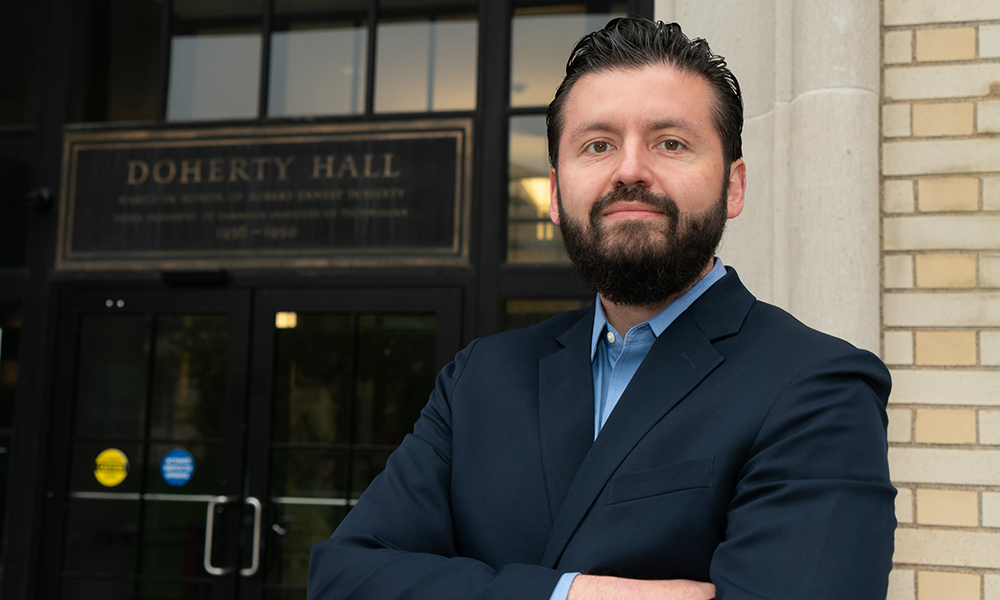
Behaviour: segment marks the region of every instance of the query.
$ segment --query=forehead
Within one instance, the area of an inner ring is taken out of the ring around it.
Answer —
[[[617,69],[588,73],[578,79],[567,96],[563,112],[563,138],[573,135],[574,131],[595,123],[637,126],[643,127],[668,122],[685,122],[699,129],[707,128],[714,132],[713,112],[718,98],[705,76],[664,64],[653,64],[635,68]]]

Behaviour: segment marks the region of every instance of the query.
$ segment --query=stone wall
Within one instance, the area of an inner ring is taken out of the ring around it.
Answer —
[[[898,489],[895,567],[890,580],[889,600],[1000,600],[1000,1],[883,0],[882,166],[883,356],[893,373],[894,387],[889,410],[890,468]]]

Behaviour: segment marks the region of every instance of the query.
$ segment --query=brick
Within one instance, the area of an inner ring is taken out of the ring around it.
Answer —
[[[976,333],[972,331],[918,331],[915,335],[915,364],[919,366],[974,366],[977,361]]]
[[[883,143],[883,175],[890,176],[922,175],[929,174],[956,174],[1000,171],[1000,137],[977,138],[966,139],[947,139],[892,141]],[[1000,68],[996,74],[1000,80]]]
[[[885,325],[891,327],[1000,327],[1000,292],[969,291],[965,292],[927,292],[885,293],[883,297],[883,317]]]
[[[1000,371],[981,371],[937,369],[926,368],[924,369],[891,369],[893,387],[889,404],[948,405],[985,406],[1000,406]]]
[[[911,135],[910,104],[891,104],[882,106],[882,128],[884,137],[906,137]]]
[[[995,486],[1000,485],[1000,449],[985,448],[967,449],[890,446],[888,453],[891,477],[894,482],[957,485],[978,485]],[[996,558],[1000,562],[1000,553]]]
[[[983,209],[990,211],[1000,211],[1000,177],[987,177],[983,179]]]
[[[1000,411],[994,410],[981,410],[978,415],[979,439],[979,443],[985,445],[1000,445]]]
[[[1000,6],[993,0],[964,0],[960,2],[943,2],[939,0],[884,0],[884,21],[886,26],[927,23],[962,22],[981,20],[1000,20]]]
[[[918,571],[917,578],[918,600],[979,600],[981,583],[979,575],[960,573],[929,571]]]
[[[970,102],[962,102],[958,103],[926,104],[918,104],[913,106],[913,121],[912,128],[914,136],[947,136],[970,135],[974,132],[974,105]]]
[[[963,27],[961,28],[941,28],[921,29],[916,32],[916,61],[945,61],[972,60],[976,58],[976,27]]]
[[[884,333],[884,362],[893,365],[912,365],[914,360],[913,339],[911,331],[888,331]]]
[[[1000,57],[1000,25],[984,25],[979,27],[979,46],[980,58],[995,58]]]
[[[1000,332],[996,331],[982,331],[980,334],[980,364],[986,366],[1000,366]]]
[[[1000,527],[1000,493],[990,492],[985,492],[982,494],[983,516],[983,527]]]
[[[889,180],[884,182],[883,187],[884,191],[883,204],[884,211],[890,213],[910,213],[914,212],[915,202],[914,185],[912,180]]]
[[[1000,80],[1000,64],[986,63],[941,66],[907,66],[889,67],[885,68],[883,94],[886,99],[897,101],[928,99],[975,98],[990,96],[991,85]]]
[[[913,36],[910,30],[886,32],[884,40],[884,64],[891,64],[908,63],[912,62],[912,42]]]
[[[978,133],[1000,133],[1000,101],[986,101],[977,103],[977,122],[976,129]]]
[[[1000,600],[1000,575],[994,575],[986,574],[984,577],[984,600]]]
[[[953,444],[969,444],[976,443],[977,436],[976,427],[976,411],[972,409],[943,409],[924,408],[916,410],[915,427],[915,442],[920,443]]]
[[[894,568],[889,575],[887,600],[915,600],[915,572],[912,570]]]
[[[912,415],[912,411],[908,409],[903,409],[891,408],[887,410],[888,419],[887,436],[889,442],[898,443],[906,443],[911,441]]]
[[[916,489],[916,507],[917,523],[927,525],[977,527],[979,523],[978,494],[973,491],[926,489]]]
[[[976,254],[936,253],[934,254],[920,254],[915,257],[916,265],[916,287],[941,289],[950,288],[971,289],[977,286],[977,258]]]
[[[982,254],[979,258],[979,282],[981,287],[986,288],[1000,288],[1000,255],[996,254]]]
[[[913,255],[886,255],[884,258],[884,287],[888,289],[907,289],[912,288],[914,283],[913,270]]]
[[[933,250],[987,250],[1000,249],[1000,216],[962,215],[905,215],[883,219],[884,249],[888,251]]]
[[[949,566],[969,568],[1000,568],[1000,533],[978,531],[933,529],[904,527],[897,529],[895,551],[893,559],[895,563]]]
[[[913,501],[913,491],[909,488],[898,488],[895,500],[895,514],[898,523],[912,523],[914,518]]]
[[[979,178],[961,177],[945,177],[943,178],[922,178],[918,180],[918,207],[921,212],[967,211],[974,211],[978,209],[979,189]]]

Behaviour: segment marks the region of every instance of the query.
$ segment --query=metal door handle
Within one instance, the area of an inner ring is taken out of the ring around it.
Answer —
[[[251,567],[240,569],[240,574],[245,577],[253,576],[257,572],[259,564],[260,540],[261,516],[262,508],[261,503],[256,497],[247,497],[243,503],[252,505],[254,509],[254,518],[253,539]]]
[[[235,569],[231,567],[214,567],[211,563],[211,559],[213,540],[214,519],[215,507],[220,504],[231,502],[239,498],[232,496],[219,495],[210,499],[207,504],[206,525],[204,556],[204,567],[207,572],[212,575],[219,576],[227,574]]]

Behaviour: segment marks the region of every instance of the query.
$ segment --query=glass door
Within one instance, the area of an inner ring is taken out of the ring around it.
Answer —
[[[412,290],[389,289],[318,292],[261,292],[257,298],[254,329],[249,458],[249,492],[264,503],[259,573],[244,583],[250,597],[304,600],[310,547],[328,537],[384,465],[388,456],[411,430],[433,386],[437,371],[450,360],[459,347],[460,297],[458,290]]]
[[[329,536],[419,416],[437,372],[459,347],[459,291],[382,289],[327,291],[188,291],[67,294],[61,316],[55,412],[44,537],[48,542],[38,597],[71,599],[304,598],[310,546]]]

